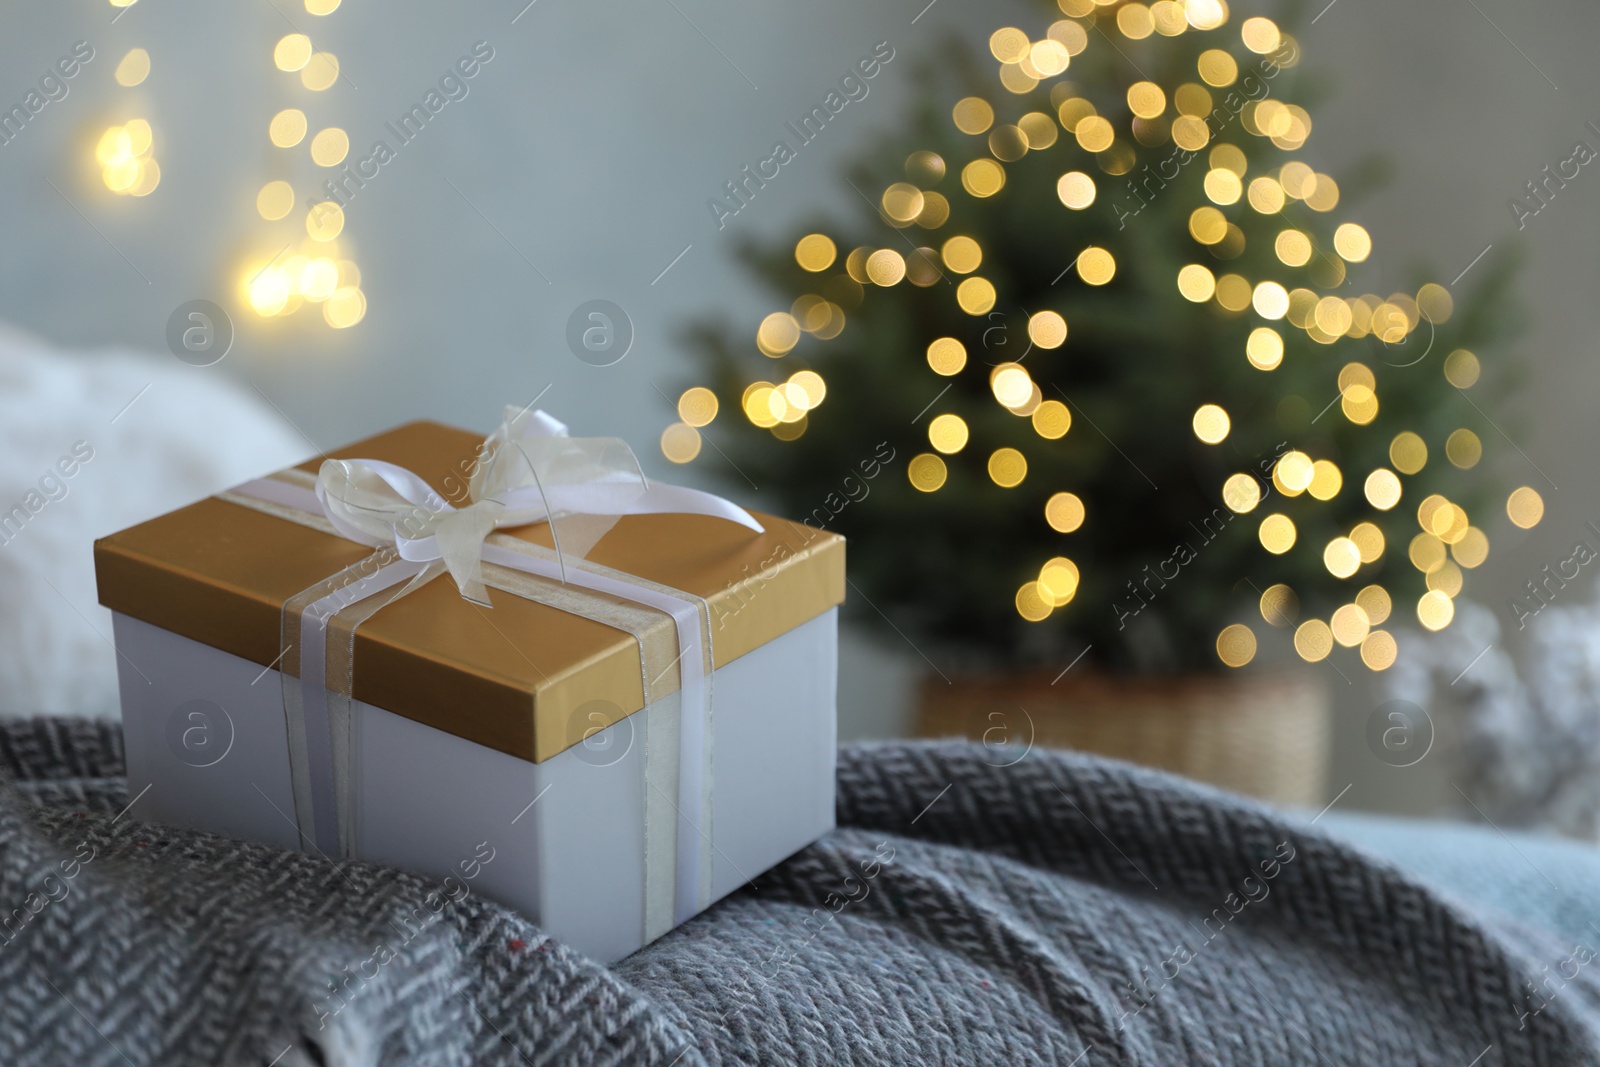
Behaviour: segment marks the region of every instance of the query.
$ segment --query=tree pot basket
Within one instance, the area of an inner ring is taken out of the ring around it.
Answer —
[[[1125,678],[1084,673],[1053,681],[1046,675],[1004,675],[925,679],[920,688],[918,734],[925,737],[960,736],[982,741],[1005,763],[1021,757],[1030,745],[1074,749],[1161,769],[1279,804],[1313,806],[1323,801],[1329,740],[1329,694],[1320,680],[1307,672],[1247,672],[1166,679]]]

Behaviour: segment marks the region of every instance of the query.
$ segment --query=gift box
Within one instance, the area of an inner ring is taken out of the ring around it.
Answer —
[[[141,816],[315,853],[336,865],[353,858],[397,865],[438,880],[438,907],[474,892],[512,907],[587,954],[606,962],[636,951],[833,828],[837,609],[844,599],[844,542],[837,534],[745,510],[710,494],[649,481],[619,438],[575,438],[544,412],[510,410],[489,439],[431,422],[412,423],[101,539],[95,551],[100,602],[113,611],[130,793]]]

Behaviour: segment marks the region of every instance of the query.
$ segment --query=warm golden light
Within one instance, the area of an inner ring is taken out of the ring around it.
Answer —
[[[1339,185],[1330,175],[1318,173],[1315,178],[1315,182],[1305,197],[1306,204],[1314,210],[1325,213],[1333,210],[1338,206],[1340,195]],[[1310,129],[1309,115],[1302,109],[1292,105],[1289,109],[1294,118],[1296,147],[1303,142]]]
[[[1192,427],[1197,438],[1208,444],[1218,444],[1226,438],[1231,428],[1230,420],[1225,410],[1216,404],[1204,404],[1197,409],[1192,419]]]
[[[809,370],[802,370],[791,375],[785,394],[796,405],[807,411],[817,408],[826,397],[826,383],[819,373]],[[796,389],[800,395],[794,396]]]
[[[1284,343],[1277,331],[1269,327],[1256,327],[1250,334],[1246,347],[1247,358],[1252,365],[1262,370],[1273,370],[1281,364],[1284,352]]]
[[[1476,356],[1470,350],[1458,349],[1448,355],[1444,363],[1444,371],[1447,381],[1458,389],[1468,389],[1477,382],[1480,376],[1480,365]]]
[[[1076,262],[1079,277],[1089,285],[1103,285],[1109,282],[1115,274],[1116,268],[1115,260],[1110,252],[1102,248],[1090,246],[1080,253]]]
[[[1400,501],[1402,489],[1399,479],[1391,470],[1380,468],[1371,472],[1365,481],[1364,494],[1371,505],[1380,510],[1391,510]]]
[[[1305,200],[1316,183],[1316,175],[1310,166],[1302,161],[1294,160],[1285,164],[1279,171],[1279,179],[1285,191],[1289,196],[1299,200]]]
[[[1237,513],[1247,513],[1252,510],[1259,504],[1261,497],[1260,485],[1250,474],[1237,473],[1230,476],[1223,485],[1222,496],[1225,505]]]
[[[1334,239],[1335,249],[1342,258],[1349,262],[1363,262],[1370,255],[1372,246],[1370,237],[1364,228],[1354,223],[1345,223],[1336,228]]]
[[[695,427],[685,422],[675,422],[665,428],[660,438],[660,447],[665,458],[674,463],[682,464],[690,462],[698,456],[702,446],[701,435]]]
[[[1309,455],[1296,449],[1283,455],[1276,463],[1273,470],[1273,483],[1280,491],[1289,496],[1296,496],[1306,491],[1312,483],[1315,472],[1314,465]]]
[[[896,285],[906,277],[906,261],[898,252],[891,249],[878,249],[867,258],[865,269],[869,281],[878,286],[889,287]]]
[[[1219,633],[1216,643],[1217,656],[1226,666],[1234,668],[1246,665],[1253,659],[1257,649],[1257,642],[1253,631],[1247,625],[1235,623],[1226,627]]]
[[[718,412],[718,401],[715,395],[710,389],[703,387],[692,387],[684,392],[678,400],[677,409],[680,419],[689,426],[697,428],[709,425],[715,418]]]
[[[1297,531],[1292,521],[1286,516],[1280,513],[1275,513],[1263,518],[1258,531],[1259,541],[1267,551],[1276,555],[1281,555],[1292,549],[1297,537]]]
[[[926,152],[914,152],[906,157],[906,176],[920,186],[934,186],[944,180],[944,157],[936,152]]]
[[[1204,190],[1208,198],[1215,204],[1225,206],[1235,204],[1243,194],[1243,186],[1239,176],[1232,169],[1214,168],[1208,172],[1204,180]]]
[[[1373,630],[1362,643],[1360,653],[1363,663],[1373,671],[1382,671],[1393,665],[1396,660],[1398,651],[1396,641],[1392,635],[1382,630]]]
[[[1222,87],[1232,84],[1237,78],[1237,64],[1230,54],[1219,49],[1212,49],[1200,54],[1197,63],[1197,70],[1203,81],[1212,87]]]
[[[1382,557],[1386,546],[1384,535],[1378,526],[1370,522],[1362,522],[1353,527],[1349,536],[1351,541],[1357,546],[1361,563],[1373,563]]]
[[[777,394],[773,384],[764,382],[758,382],[751,385],[743,394],[743,406],[746,416],[753,425],[764,428],[770,428],[778,425],[779,419],[773,410],[773,399]]]
[[[1032,43],[1026,61],[1043,77],[1052,77],[1061,73],[1067,69],[1070,59],[1067,49],[1059,42],[1049,38]]]
[[[1060,607],[1070,602],[1076,594],[1080,579],[1079,570],[1073,561],[1064,557],[1054,557],[1041,568],[1038,584],[1040,594],[1051,603],[1052,607]]]
[[[1458,541],[1450,545],[1450,553],[1459,566],[1470,569],[1480,566],[1487,558],[1489,551],[1489,542],[1483,531],[1475,527],[1469,527]]]
[[[1029,318],[1028,331],[1030,339],[1035,345],[1043,349],[1053,349],[1061,346],[1067,338],[1068,328],[1066,321],[1058,312],[1046,310],[1036,313]]]
[[[1439,590],[1430,590],[1419,599],[1417,607],[1417,616],[1422,625],[1430,631],[1442,630],[1452,621],[1454,613],[1454,604],[1449,596]]]
[[[1220,306],[1231,312],[1239,312],[1249,307],[1251,303],[1252,289],[1248,281],[1238,274],[1224,274],[1217,279],[1216,290],[1216,300]]]
[[[1345,604],[1334,611],[1330,619],[1330,629],[1335,640],[1340,646],[1348,648],[1354,647],[1364,642],[1370,631],[1371,623],[1364,610],[1356,604]]]
[[[145,82],[151,68],[151,62],[147,51],[142,48],[134,48],[126,53],[115,68],[114,78],[118,85],[125,87],[133,87]]]
[[[1389,449],[1389,460],[1396,470],[1403,474],[1413,475],[1421,471],[1427,462],[1428,452],[1426,444],[1418,434],[1410,431],[1405,431],[1393,437]]]
[[[1275,241],[1275,252],[1280,261],[1286,265],[1296,267],[1304,266],[1311,259],[1312,247],[1309,237],[1301,231],[1287,228],[1279,233]]]
[[[1454,302],[1449,290],[1439,284],[1430,282],[1423,285],[1418,291],[1416,302],[1418,310],[1428,321],[1437,324],[1447,321],[1453,313]]]
[[[282,272],[269,266],[263,268],[246,282],[248,299],[253,310],[264,317],[278,314],[286,305],[290,296],[290,288],[287,279]]]
[[[306,219],[306,229],[312,239],[321,242],[333,241],[342,232],[345,220],[344,212],[337,203],[330,201],[322,201],[309,210]]]
[[[302,296],[309,302],[320,303],[330,298],[338,287],[338,275],[337,264],[332,259],[324,257],[306,258],[299,274],[297,287],[291,278],[291,288]]]
[[[944,485],[947,477],[947,469],[944,461],[937,455],[930,453],[922,453],[912,459],[907,466],[908,478],[913,487],[923,492],[933,492]]]
[[[1036,582],[1029,582],[1020,587],[1015,597],[1015,605],[1019,615],[1024,619],[1031,622],[1043,621],[1051,613],[1052,607],[1043,597]]]
[[[1095,183],[1090,176],[1080,171],[1073,171],[1062,175],[1057,184],[1057,194],[1062,203],[1067,207],[1074,210],[1083,210],[1092,205],[1096,195]]]
[[[1042,401],[1031,414],[1031,419],[1034,430],[1043,438],[1050,440],[1058,439],[1063,436],[1070,430],[1072,419],[1070,411],[1065,404],[1052,399]]]
[[[1117,27],[1122,34],[1132,40],[1141,40],[1149,36],[1156,28],[1151,10],[1141,3],[1126,3],[1116,11]]]
[[[1159,85],[1149,81],[1139,81],[1130,86],[1127,91],[1126,96],[1129,108],[1136,116],[1147,119],[1153,119],[1161,115],[1166,107],[1166,95]]]
[[[1470,429],[1462,428],[1452,432],[1446,440],[1446,455],[1452,465],[1462,469],[1469,469],[1477,465],[1482,456],[1482,445],[1478,436]]]
[[[1005,187],[1005,168],[992,160],[975,160],[962,168],[962,189],[978,198],[991,197]]]
[[[316,164],[323,167],[334,167],[343,162],[349,152],[349,138],[345,131],[335,126],[321,130],[313,139],[310,148],[311,157]]]
[[[1024,480],[1027,470],[1027,463],[1021,452],[1013,448],[1005,447],[994,451],[989,458],[987,466],[989,476],[996,485],[1005,488],[1012,488],[1018,485]]]
[[[1068,492],[1058,492],[1051,496],[1045,507],[1045,515],[1048,525],[1054,530],[1061,533],[1071,533],[1080,528],[1085,518],[1085,507],[1078,495]]]
[[[997,401],[1006,408],[1014,408],[1022,406],[1032,394],[1033,383],[1026,371],[1016,364],[1001,364],[992,372],[990,386]]]
[[[1323,556],[1325,568],[1334,576],[1341,579],[1349,578],[1358,570],[1361,562],[1359,549],[1349,537],[1340,537],[1332,539],[1325,547]]]
[[[1426,585],[1431,590],[1438,591],[1451,598],[1459,595],[1464,585],[1464,576],[1460,567],[1449,561],[1445,561],[1441,566],[1426,575]]]
[[[1196,241],[1205,245],[1215,245],[1225,238],[1228,226],[1226,218],[1216,207],[1202,206],[1191,213],[1189,224],[1189,232]]]
[[[1227,18],[1227,9],[1222,0],[1187,0],[1185,7],[1185,14],[1190,25],[1199,30],[1213,30],[1224,24]]]
[[[292,187],[285,181],[280,180],[267,183],[258,193],[256,202],[258,212],[263,219],[270,221],[280,220],[289,214],[295,203],[295,195]]]
[[[949,219],[950,205],[946,197],[932,190],[924,192],[924,207],[914,221],[920,226],[929,229],[939,228]]]
[[[1031,42],[1029,36],[1022,30],[1011,27],[1004,27],[995,31],[990,35],[989,44],[991,54],[1002,63],[1016,63],[1027,53]]]
[[[1110,147],[1115,138],[1115,131],[1108,119],[1092,114],[1078,120],[1073,132],[1080,147],[1089,152],[1101,152]]]
[[[364,319],[367,309],[365,294],[361,290],[351,287],[343,287],[334,290],[322,303],[323,316],[327,324],[336,329],[344,329],[356,325]]]
[[[1544,514],[1544,503],[1539,493],[1530,487],[1524,486],[1513,491],[1509,496],[1507,502],[1507,514],[1513,524],[1521,528],[1530,528],[1538,524]]]
[[[1265,175],[1252,180],[1248,187],[1247,199],[1253,209],[1262,214],[1276,214],[1283,208],[1285,201],[1284,189],[1276,179]]]
[[[1319,619],[1310,619],[1300,624],[1294,633],[1294,644],[1296,652],[1307,662],[1319,662],[1329,655],[1334,645],[1333,633],[1327,624]]]
[[[331,87],[339,77],[339,61],[332,53],[318,52],[310,56],[300,71],[300,78],[303,86],[312,91],[322,91]]]
[[[1241,26],[1241,40],[1250,51],[1263,55],[1276,51],[1282,42],[1281,32],[1273,21],[1264,17],[1253,17],[1245,20]]]
[[[304,112],[296,108],[290,108],[278,112],[269,123],[269,138],[276,147],[293,147],[302,141],[307,131],[307,120]]]
[[[1291,625],[1299,613],[1299,600],[1292,588],[1285,584],[1279,583],[1268,587],[1262,594],[1259,601],[1259,609],[1263,620],[1276,627],[1285,627]]]
[[[906,182],[897,182],[890,185],[885,191],[881,199],[882,209],[889,218],[899,223],[910,223],[922,212],[924,205],[924,196],[922,191],[916,186]]]
[[[958,285],[956,295],[958,306],[969,315],[983,315],[993,309],[997,297],[993,284],[978,275],[966,279]]]
[[[1179,291],[1184,298],[1197,303],[1208,301],[1215,294],[1216,280],[1213,272],[1201,264],[1189,264],[1180,269],[1177,280]]]
[[[1313,313],[1315,327],[1330,337],[1337,337],[1349,331],[1354,321],[1354,314],[1349,304],[1338,297],[1328,296],[1319,300]]]
[[[966,446],[969,438],[969,430],[964,420],[953,414],[941,414],[930,421],[928,432],[930,443],[936,451],[947,454],[956,453]]]
[[[775,358],[781,357],[791,351],[799,341],[801,332],[799,324],[792,314],[785,312],[773,312],[766,316],[758,327],[756,341],[758,350],[768,357]]]
[[[1209,165],[1215,170],[1226,170],[1242,180],[1248,169],[1248,159],[1236,145],[1222,143],[1212,149],[1208,157]],[[1180,112],[1203,117],[1212,111],[1212,99],[1210,94],[1201,87],[1192,83],[1187,83],[1179,88],[1175,96]]]
[[[305,34],[294,33],[281,38],[275,46],[273,56],[276,67],[283,72],[298,72],[307,65],[313,53],[311,40]]]
[[[969,236],[959,235],[950,238],[944,242],[941,251],[941,256],[947,268],[958,274],[968,274],[980,267],[982,260],[982,251],[978,243]]]
[[[1280,320],[1286,315],[1289,307],[1289,296],[1287,290],[1280,284],[1274,281],[1263,281],[1254,288],[1251,302],[1258,314],[1269,320]]]
[[[161,173],[159,165],[155,159],[147,157],[139,160],[137,173],[134,183],[126,190],[131,196],[140,197],[149,195],[159,185]]]
[[[1417,513],[1418,523],[1421,529],[1438,536],[1448,531],[1453,523],[1452,505],[1448,499],[1439,494],[1431,494],[1418,504]]]
[[[966,365],[967,355],[965,348],[959,341],[950,337],[941,337],[930,343],[927,350],[927,361],[931,369],[940,375],[949,376],[959,373]]]
[[[1381,625],[1389,617],[1392,607],[1391,599],[1387,591],[1381,586],[1375,584],[1366,586],[1356,594],[1355,603],[1366,615],[1371,625]]]
[[[802,237],[796,244],[795,257],[798,264],[805,270],[811,272],[819,272],[827,269],[836,261],[837,249],[832,239],[823,234],[813,233]]]
[[[1312,476],[1307,488],[1313,498],[1323,501],[1332,500],[1342,490],[1342,474],[1336,464],[1326,459],[1319,459],[1312,464]]]
[[[1446,561],[1447,547],[1439,538],[1430,533],[1424,532],[1413,538],[1408,547],[1408,558],[1416,569],[1425,574],[1437,569]]]

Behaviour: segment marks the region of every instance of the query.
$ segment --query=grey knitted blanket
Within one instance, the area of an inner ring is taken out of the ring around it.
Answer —
[[[0,845],[0,1064],[339,1066],[431,1064],[959,1064],[1596,1065],[1600,996],[1591,951],[1467,909],[1385,864],[1261,807],[1157,774],[1081,756],[1036,751],[1014,767],[990,767],[977,747],[902,744],[846,749],[840,760],[839,831],[669,936],[609,970],[584,959],[470,890],[360,863],[346,865],[141,822],[120,781],[120,737],[114,726],[36,722],[0,728]]]

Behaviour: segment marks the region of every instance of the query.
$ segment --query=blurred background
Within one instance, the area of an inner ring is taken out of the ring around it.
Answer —
[[[238,5],[73,0],[0,14],[0,509],[27,513],[0,535],[0,711],[116,714],[108,617],[94,604],[90,540],[204,493],[416,417],[490,430],[503,403],[534,400],[584,434],[625,436],[651,473],[803,517],[838,484],[849,505],[822,513],[852,539],[855,614],[842,647],[841,734],[848,739],[959,731],[1008,745],[1065,740],[1154,762],[1292,803],[1501,820],[1593,837],[1600,800],[1600,621],[1588,559],[1600,550],[1594,422],[1597,228],[1600,76],[1590,54],[1600,12],[1582,3],[1089,3],[726,4],[713,0],[573,5],[554,0],[372,5],[359,0],[266,0]],[[1242,519],[1151,607],[1166,624],[1110,656],[1122,587],[1172,555],[1167,527],[1199,521],[1225,502]],[[1255,471],[1288,511],[1324,497],[1273,449],[1282,440],[1300,457],[1344,464],[1328,520],[1305,518],[1293,553],[1275,552],[1259,511],[1222,496],[1228,471]],[[1275,110],[1225,104],[1246,73],[1276,55]],[[1188,138],[1200,138],[1171,192],[1133,183]],[[843,479],[882,441],[895,454],[858,500]],[[1367,474],[1381,466],[1407,478],[1400,507],[1380,508]],[[1031,482],[994,465],[1010,434],[1033,467]],[[1288,298],[1298,286],[1339,297],[1331,320]],[[945,334],[962,342],[962,368],[941,368],[927,346]],[[1284,335],[1280,368],[1244,339],[1262,327]],[[1082,518],[1046,511],[1055,489],[1081,493]],[[946,242],[970,234],[985,260],[976,274]],[[1253,208],[1261,174],[1278,183],[1276,210]],[[1274,238],[1292,228],[1333,276]],[[1129,455],[1163,466],[1146,497]],[[1066,171],[1088,176],[1095,203],[1076,205]],[[1379,532],[1377,557],[1354,530],[1365,509]],[[807,273],[834,280],[815,301],[800,306]],[[960,446],[930,428],[944,413],[960,421]],[[1152,117],[1132,87],[1152,83],[1164,94]],[[1232,418],[1219,432],[1197,405],[1208,397]],[[1280,581],[1279,556],[1315,573]],[[1252,284],[1233,309],[1225,275]],[[1258,285],[1281,279],[1287,313]],[[1059,307],[1066,343],[1038,312]],[[1234,124],[1192,129],[1220,107]],[[1015,397],[998,374],[1025,366]],[[992,283],[958,297],[960,274]],[[1061,484],[1039,486],[1059,453]],[[1110,248],[1113,269],[1081,250]]]

